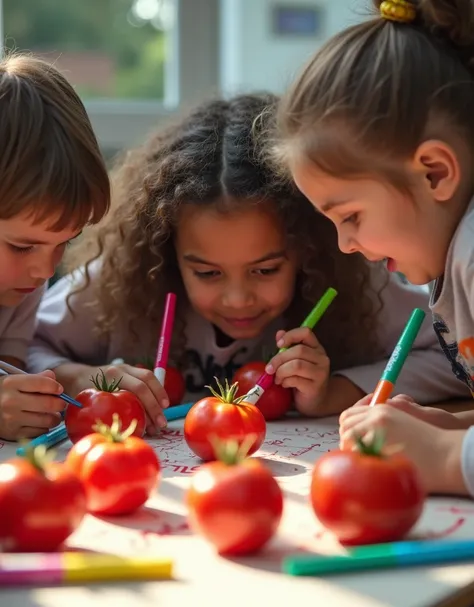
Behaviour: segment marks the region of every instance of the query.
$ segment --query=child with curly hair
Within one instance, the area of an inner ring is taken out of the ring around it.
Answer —
[[[282,346],[293,346],[269,360],[268,367],[276,382],[293,390],[296,410],[307,416],[330,415],[344,410],[374,386],[413,306],[428,307],[428,291],[410,286],[378,265],[370,267],[361,256],[345,256],[338,251],[335,229],[327,219],[317,214],[292,184],[278,180],[273,169],[265,161],[269,141],[265,133],[277,99],[268,95],[244,95],[233,99],[208,101],[170,128],[154,133],[145,145],[124,155],[113,178],[113,209],[103,226],[93,230],[69,253],[73,271],[49,290],[40,307],[35,343],[30,351],[29,366],[36,371],[49,366],[72,395],[83,389],[100,366],[109,378],[123,377],[121,385],[139,395],[148,413],[148,432],[166,424],[161,410],[169,404],[166,393],[150,371],[133,366],[141,357],[154,356],[166,292],[176,292],[178,303],[171,357],[185,375],[188,397],[196,400],[215,376],[230,378],[238,367]],[[421,402],[430,402],[465,395],[462,385],[443,370],[443,355],[429,328],[421,333],[398,386],[414,393]],[[297,327],[329,285],[340,292],[314,331]],[[109,364],[117,357],[123,358],[128,364]]]
[[[110,188],[108,174],[84,106],[72,87],[54,67],[43,61],[31,56],[11,54],[0,61],[0,359],[21,368],[25,366],[28,346],[34,334],[36,312],[47,281],[54,273],[69,242],[76,237],[85,225],[97,223],[107,211],[110,200]],[[60,412],[65,403],[56,396],[64,390],[51,371],[28,375],[6,375],[0,371],[0,437],[9,440],[39,435],[60,421]]]

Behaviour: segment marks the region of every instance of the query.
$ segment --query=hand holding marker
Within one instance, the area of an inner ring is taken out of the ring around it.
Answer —
[[[412,313],[398,342],[393,352],[377,385],[371,400],[370,407],[376,404],[385,403],[390,396],[403,366],[417,336],[425,317],[425,312],[417,307]]]
[[[332,288],[328,288],[327,290],[301,325],[301,327],[306,327],[313,329],[326,311],[329,306],[337,295],[337,291]],[[272,384],[275,376],[265,373],[259,378],[255,387],[246,394],[245,401],[255,405],[264,393]],[[288,349],[287,348],[284,347],[279,349],[278,354]]]
[[[12,365],[0,360],[0,370],[4,371],[10,375],[28,375],[28,373]],[[77,401],[66,394],[63,393],[55,395],[67,404],[71,404],[82,409],[82,405]]]

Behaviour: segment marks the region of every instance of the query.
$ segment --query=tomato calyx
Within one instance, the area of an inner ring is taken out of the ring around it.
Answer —
[[[209,389],[213,396],[219,400],[224,403],[238,405],[242,403],[245,399],[246,395],[235,397],[238,390],[238,382],[233,383],[231,386],[226,378],[224,387],[216,376],[214,378],[218,387],[218,391],[211,386],[204,386]]]
[[[41,474],[45,475],[45,470],[48,464],[53,461],[56,454],[56,452],[52,450],[48,450],[45,445],[30,446],[27,442],[24,446],[24,453],[23,458],[27,461]]]
[[[117,443],[121,443],[131,436],[135,430],[137,425],[137,420],[133,419],[128,428],[122,431],[121,427],[122,423],[120,417],[117,413],[113,413],[113,421],[111,425],[104,424],[101,420],[97,420],[95,425],[91,428],[96,432],[102,435],[110,442]]]
[[[354,434],[354,450],[355,450],[364,455],[382,458],[386,456],[387,454],[386,450],[384,450],[385,434],[382,430],[378,429],[373,432],[373,437],[364,439],[361,436]]]
[[[233,439],[221,440],[216,436],[209,437],[209,441],[211,442],[217,460],[228,466],[233,466],[238,465],[248,458],[248,452],[254,443],[256,438],[255,434],[249,434],[240,445],[238,441]]]
[[[91,376],[90,379],[96,389],[99,391],[112,393],[113,392],[119,391],[122,378],[117,379],[113,379],[109,382],[106,377],[102,369],[101,368],[96,376]]]

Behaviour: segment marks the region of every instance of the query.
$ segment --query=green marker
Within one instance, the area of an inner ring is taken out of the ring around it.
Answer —
[[[420,565],[439,564],[458,561],[474,561],[474,540],[437,540],[408,541],[362,546],[353,549],[346,555],[321,555],[315,554],[297,555],[284,559],[282,566],[283,572],[295,576],[315,576],[341,574],[356,571],[404,567]]]
[[[321,298],[306,318],[301,325],[301,327],[307,327],[313,329],[317,323],[321,318],[337,294],[336,290],[332,288],[328,288]],[[248,393],[245,397],[245,402],[256,404],[256,403],[267,389],[272,385],[274,376],[265,372],[261,376],[254,387]],[[279,349],[279,353],[283,352],[288,349],[284,347]]]
[[[386,366],[381,378],[378,383],[369,406],[377,404],[384,403],[390,396],[403,366],[417,336],[425,317],[425,312],[417,307],[412,313],[410,318]]]
[[[307,327],[313,329],[319,321],[326,311],[329,306],[337,295],[337,291],[333,288],[329,287],[314,307],[300,326],[303,327]],[[280,348],[279,353],[283,352],[289,348]]]

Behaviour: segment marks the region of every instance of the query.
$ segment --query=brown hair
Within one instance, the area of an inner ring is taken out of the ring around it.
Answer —
[[[110,201],[110,188],[108,174],[84,106],[70,84],[52,65],[31,56],[13,54],[0,61],[0,219],[8,219],[23,212],[33,215],[36,222],[52,221],[51,229],[58,231],[68,227],[82,228],[85,224],[98,222],[108,209]]]
[[[309,160],[328,174],[348,177],[375,174],[401,189],[410,189],[402,163],[412,156],[421,142],[429,138],[443,138],[458,134],[472,147],[474,140],[474,3],[470,0],[417,0],[416,5],[416,20],[409,24],[386,20],[380,16],[346,29],[331,38],[310,60],[282,100],[277,117],[279,140],[276,146],[277,155],[285,166],[300,160]],[[382,1],[375,0],[373,4],[378,10]]]
[[[277,99],[270,95],[243,95],[230,100],[212,100],[192,111],[186,118],[165,130],[155,132],[143,146],[124,155],[117,167],[113,181],[113,209],[104,224],[91,230],[84,240],[70,250],[71,268],[86,264],[86,285],[90,282],[89,264],[100,257],[101,264],[98,277],[94,281],[97,329],[102,336],[112,333],[118,325],[129,327],[128,339],[136,339],[138,326],[159,327],[166,291],[175,290],[181,307],[177,312],[174,351],[175,362],[184,352],[184,312],[187,302],[175,254],[173,234],[179,219],[180,208],[185,205],[216,206],[224,212],[234,212],[248,204],[271,204],[283,220],[289,244],[297,250],[302,261],[293,302],[286,314],[289,327],[297,326],[329,285],[339,290],[339,295],[318,326],[317,334],[336,368],[364,360],[364,355],[373,356],[372,341],[378,287],[372,288],[368,267],[361,256],[345,256],[338,251],[336,233],[330,221],[315,212],[307,199],[290,183],[278,179],[274,171],[264,160],[266,146],[267,116],[272,115]],[[156,346],[155,330],[147,330],[152,341],[143,348]],[[267,106],[271,111],[261,114]]]

